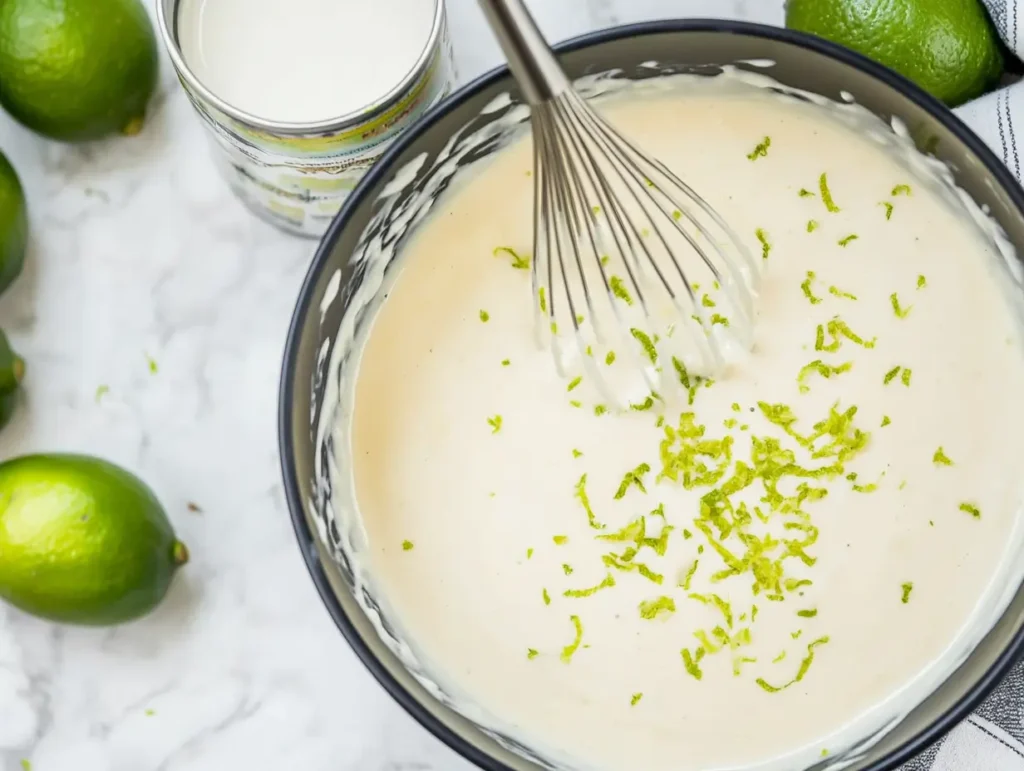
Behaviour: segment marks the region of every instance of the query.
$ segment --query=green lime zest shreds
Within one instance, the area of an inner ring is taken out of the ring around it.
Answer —
[[[798,376],[799,390],[803,393],[809,392],[809,387],[805,382],[808,377],[813,374],[817,374],[825,379],[830,379],[835,376],[842,374],[850,370],[853,366],[853,362],[848,362],[835,366],[827,364],[819,359],[811,362],[800,369]]]
[[[665,613],[670,614],[676,612],[676,605],[673,598],[666,596],[661,596],[653,600],[646,600],[641,602],[638,607],[641,618],[648,620],[654,620],[660,614]]]
[[[845,247],[853,241],[858,239],[860,237],[856,234],[850,234],[841,239],[837,242],[840,247]]]
[[[605,360],[606,366],[611,366],[614,362],[616,358],[616,355],[614,351],[609,351],[606,355]]]
[[[402,549],[405,551],[409,551],[413,549],[414,545],[412,541],[408,540],[404,540],[402,543]]]
[[[762,248],[762,259],[768,259],[772,246],[769,241],[766,231],[759,227],[755,232],[755,236],[760,243]]]
[[[888,426],[891,422],[891,420],[888,415],[883,415],[880,426],[883,427]]]
[[[900,375],[903,385],[909,387],[911,381],[912,369],[904,367]]]
[[[567,391],[571,392],[576,388],[582,383],[582,376],[578,376],[571,380],[567,387]]]
[[[885,201],[879,203],[879,205],[885,207],[885,216],[886,220],[890,220],[894,209],[894,207],[892,203]]]
[[[562,566],[563,572],[565,576],[571,575],[574,571],[570,565],[563,563]]]
[[[630,332],[633,337],[641,346],[652,364],[656,364],[658,359],[658,353],[652,340],[645,332],[637,328],[631,328]]]
[[[786,683],[780,686],[774,686],[770,684],[762,678],[757,678],[756,683],[764,690],[770,693],[774,693],[779,692],[802,680],[813,662],[815,648],[828,643],[830,638],[826,635],[808,644],[806,657],[801,661],[799,669],[793,679]]]
[[[629,487],[634,485],[640,489],[645,495],[647,491],[642,477],[651,471],[650,465],[646,462],[640,464],[632,470],[625,473],[618,489],[614,496],[616,500],[623,498]]]
[[[531,547],[526,549],[526,557],[528,560],[532,558],[534,551],[535,550]]]
[[[571,407],[577,408],[581,408],[582,406],[582,402],[578,400],[571,400],[569,403]]]
[[[899,184],[894,186],[890,194],[894,197],[901,195],[911,195],[911,187],[906,184]]]
[[[906,582],[901,585],[901,602],[904,604],[908,604],[913,587],[913,582]]]
[[[883,384],[887,385],[894,379],[898,376],[899,373],[902,368],[901,366],[896,366],[890,370],[886,373],[883,379]]]
[[[600,416],[607,413],[608,409],[606,405],[599,404],[594,406],[594,412],[595,416]]]
[[[633,299],[628,291],[622,278],[616,275],[612,275],[609,279],[609,287],[613,295],[629,305],[633,305]]]
[[[697,570],[699,563],[699,559],[694,559],[694,560],[690,567],[685,574],[683,578],[679,583],[679,586],[685,591],[689,591],[692,580]]]
[[[806,278],[801,284],[801,288],[805,297],[806,297],[811,304],[818,304],[822,302],[822,299],[814,295],[811,286],[816,276],[815,271],[807,271]]]
[[[717,325],[721,325],[726,327],[730,326],[729,319],[722,315],[717,313],[713,313],[710,319],[711,326]]]
[[[843,299],[856,300],[858,299],[854,294],[841,290],[834,285],[829,287],[829,293],[836,297]]]
[[[538,290],[538,298],[540,310],[543,312],[547,312],[547,305],[546,292],[545,287],[540,287]]]
[[[633,561],[632,558],[635,553],[635,549],[630,548],[622,555],[609,554],[603,555],[602,560],[605,566],[625,572],[637,572],[645,578],[658,585],[662,585],[664,580],[664,576],[653,571],[645,564]]]
[[[569,663],[581,644],[583,635],[583,627],[579,617],[575,615],[571,615],[570,620],[574,627],[575,631],[575,636],[573,641],[568,645],[564,647],[561,654],[562,662]]]
[[[960,511],[967,513],[975,519],[981,519],[981,514],[980,509],[974,504],[966,502],[962,502],[958,507]]]
[[[754,149],[751,153],[747,154],[747,158],[752,161],[756,161],[760,157],[766,157],[768,153],[768,150],[771,144],[771,140],[769,136],[765,136],[763,141],[756,145]]]
[[[822,200],[828,212],[833,213],[837,213],[841,211],[840,207],[836,205],[832,197],[828,184],[827,177],[827,173],[822,173],[819,179],[819,189]]]
[[[799,610],[796,615],[803,618],[812,618],[817,616],[818,611],[815,609]]]
[[[895,314],[899,318],[906,318],[909,314],[913,306],[902,308],[899,302],[898,296],[895,292],[890,295],[891,305]]]
[[[587,475],[585,472],[580,478],[575,487],[575,496],[581,503],[587,515],[589,526],[595,529],[604,529],[605,525],[601,524],[597,519],[592,509],[586,489]]]
[[[647,411],[653,408],[654,404],[654,400],[652,396],[648,396],[642,403],[632,403],[629,405],[631,410],[636,411]]]
[[[808,233],[812,233],[819,227],[819,223],[815,220],[812,219],[807,222],[806,230]]]
[[[804,188],[801,188],[798,193],[799,196],[804,198],[809,197],[814,197],[815,195],[813,192]]]
[[[940,446],[933,455],[933,463],[937,465],[943,465],[950,466],[954,465],[952,460],[945,454],[943,448]]]
[[[776,657],[772,659],[772,663],[778,663],[785,659],[787,654],[787,650],[782,650]]]
[[[503,359],[501,363],[502,366],[510,366],[511,363],[509,359]]]
[[[588,597],[605,588],[610,588],[615,586],[615,580],[612,574],[608,573],[605,578],[597,585],[583,589],[567,590],[563,592],[563,596],[570,598],[583,598]]]
[[[479,313],[479,317],[482,322],[486,323],[490,317],[489,313],[485,310],[481,309]]]
[[[551,599],[548,591],[545,587],[542,590],[542,599],[545,605],[551,605]]]
[[[562,535],[556,535],[552,537],[552,539],[554,544],[559,545],[564,545],[569,541],[568,536]]]
[[[539,653],[536,649],[528,648],[527,651],[527,659],[531,660],[537,657]]]
[[[630,706],[636,706],[643,697],[643,692],[638,692],[631,695]]]
[[[502,416],[499,414],[494,416],[487,419],[487,423],[492,429],[492,433],[495,434],[499,432],[502,426]]]
[[[917,289],[924,289],[927,285],[927,278],[923,275],[919,275],[917,279],[917,284],[916,282]]]
[[[496,257],[503,253],[508,254],[511,258],[511,266],[515,269],[520,269],[524,270],[530,267],[530,256],[520,256],[516,251],[509,247],[498,247],[493,250],[493,256]]]
[[[701,303],[703,307],[716,307],[714,300],[706,293],[702,296]]]
[[[824,328],[818,324],[815,345],[815,350],[822,350],[828,352],[838,351],[842,344],[842,338],[870,350],[876,346],[877,338],[867,340],[853,331],[840,317],[836,316],[828,322]],[[829,342],[825,342],[825,333],[832,338]]]
[[[704,658],[705,652],[703,647],[698,646],[693,654],[686,648],[681,649],[681,654],[686,672],[698,681],[702,679],[702,672],[699,666],[700,661]]]
[[[573,448],[572,453],[574,458],[578,458],[582,456],[584,454],[579,449]]]

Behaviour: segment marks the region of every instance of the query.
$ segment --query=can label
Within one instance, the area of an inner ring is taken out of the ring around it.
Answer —
[[[187,95],[209,131],[213,141],[215,159],[221,172],[234,192],[256,213],[290,232],[309,237],[320,237],[355,186],[398,135],[450,92],[455,76],[451,42],[445,17],[442,12],[440,29],[431,43],[433,50],[427,65],[405,94],[394,104],[382,112],[372,114],[365,122],[331,132],[283,135],[241,122],[225,114],[191,90],[183,78],[179,78]]]

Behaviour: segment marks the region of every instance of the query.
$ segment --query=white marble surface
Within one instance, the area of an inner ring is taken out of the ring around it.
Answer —
[[[101,455],[140,473],[160,495],[194,557],[161,609],[141,622],[110,630],[62,629],[0,606],[0,771],[17,771],[27,759],[35,771],[198,771],[303,769],[309,771],[458,771],[471,768],[426,733],[389,698],[357,661],[322,607],[296,548],[282,494],[276,440],[277,381],[287,322],[315,244],[285,235],[255,219],[234,200],[210,165],[201,129],[164,56],[160,92],[142,136],[75,148],[36,138],[0,113],[0,146],[18,169],[29,196],[33,242],[25,274],[0,302],[0,323],[28,362],[27,399],[13,423],[0,436],[0,458],[31,451],[79,451]],[[621,22],[676,16],[730,16],[780,23],[782,0],[532,0],[540,23],[553,40]],[[498,63],[501,56],[472,0],[447,0],[458,67],[463,82]],[[101,383],[110,390],[98,403],[94,395]],[[151,374],[148,356],[159,364]]]

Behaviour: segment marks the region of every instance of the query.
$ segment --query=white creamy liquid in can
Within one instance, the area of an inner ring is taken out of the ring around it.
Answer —
[[[992,620],[978,617],[979,602],[1008,583],[1010,544],[1019,542],[1020,464],[1024,454],[1024,356],[1008,275],[996,246],[928,173],[819,106],[742,85],[710,82],[604,106],[609,121],[685,177],[766,260],[753,353],[710,387],[696,386],[691,404],[602,413],[588,381],[566,384],[534,342],[529,270],[516,269],[516,258],[530,255],[532,207],[530,140],[512,145],[439,201],[410,243],[361,353],[352,420],[336,429],[347,444],[365,544],[356,557],[373,593],[432,678],[463,708],[566,767],[642,771],[804,767],[860,738],[843,732],[861,717],[901,715],[921,694],[900,690],[953,666],[963,644]]]
[[[186,63],[203,85],[231,106],[265,120],[294,123],[320,122],[351,113],[380,100],[400,83],[414,67],[428,43],[436,8],[434,0],[181,0],[176,20],[179,44]]]

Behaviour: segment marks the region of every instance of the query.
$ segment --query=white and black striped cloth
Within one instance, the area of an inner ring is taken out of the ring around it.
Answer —
[[[941,741],[904,766],[900,771],[1024,771],[1024,665],[1018,665],[982,706]],[[990,93],[957,109],[955,113],[983,139],[1021,182],[1024,151],[1024,80]],[[1024,0],[983,0],[1006,46],[1019,58],[1024,60]]]

